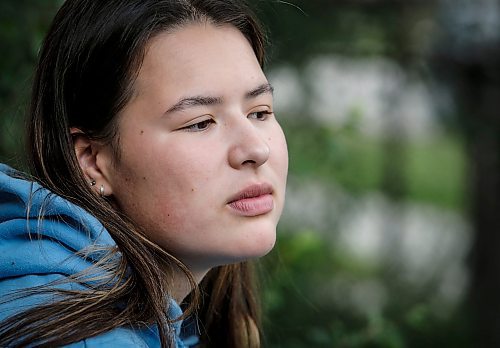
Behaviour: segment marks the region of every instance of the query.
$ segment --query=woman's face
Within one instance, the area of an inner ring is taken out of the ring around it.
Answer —
[[[270,251],[275,242],[276,228],[284,203],[288,161],[286,142],[282,130],[273,113],[273,100],[272,91],[249,43],[239,31],[229,26],[216,27],[210,24],[189,24],[173,32],[161,34],[150,42],[134,88],[134,95],[119,116],[119,141],[121,155],[119,159],[113,158],[112,151],[102,151],[96,159],[106,178],[106,193],[111,194],[121,210],[144,228],[149,237],[183,262],[196,274],[200,274],[215,266],[261,256]]]

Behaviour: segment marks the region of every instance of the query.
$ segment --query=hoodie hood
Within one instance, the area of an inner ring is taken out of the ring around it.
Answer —
[[[117,246],[108,232],[98,220],[83,209],[58,196],[36,183],[22,178],[23,174],[3,164],[0,164],[0,321],[24,309],[48,302],[47,295],[37,295],[5,301],[12,292],[57,281],[86,270],[97,262],[107,250]],[[159,338],[157,328],[152,327],[142,329],[118,328],[70,345],[70,347],[98,347],[109,346],[132,347],[159,347]],[[179,320],[172,323],[173,336],[176,348],[186,348],[197,345],[199,341],[195,332],[191,329],[186,331],[182,325],[183,321]],[[168,317],[174,320],[182,316],[182,310],[174,300],[170,299],[168,309]],[[64,283],[57,288],[80,288],[84,285],[75,283]],[[98,274],[99,268],[94,268]],[[92,276],[97,274],[92,270]]]
[[[56,274],[70,275],[80,272],[89,267],[95,262],[96,255],[79,256],[76,252],[90,247],[113,248],[116,244],[101,223],[83,209],[54,194],[37,183],[31,182],[20,178],[22,174],[5,165],[0,164],[0,279],[35,274]]]

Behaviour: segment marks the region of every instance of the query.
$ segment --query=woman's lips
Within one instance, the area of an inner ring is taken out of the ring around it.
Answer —
[[[273,190],[271,186],[267,184],[258,184],[256,185],[252,185],[241,191],[230,199],[228,203],[229,207],[230,207],[239,214],[243,216],[256,216],[265,214],[271,211],[274,207],[274,199],[272,195]]]

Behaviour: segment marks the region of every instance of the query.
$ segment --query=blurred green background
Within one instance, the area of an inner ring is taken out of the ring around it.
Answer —
[[[275,89],[275,109],[289,141],[290,169],[287,201],[275,250],[261,263],[265,316],[265,347],[500,347],[500,259],[500,222],[496,212],[500,211],[500,116],[498,112],[500,100],[500,4],[498,0],[411,1],[381,0],[263,0],[251,2],[270,33],[268,76]],[[22,131],[34,63],[42,37],[61,0],[2,0],[0,10],[0,161],[23,168]]]

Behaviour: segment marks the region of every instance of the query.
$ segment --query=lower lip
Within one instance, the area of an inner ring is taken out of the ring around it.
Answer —
[[[228,204],[231,208],[239,214],[243,216],[256,216],[265,214],[271,211],[274,206],[274,202],[273,198],[271,194],[267,194],[256,197],[242,199],[232,202]]]

